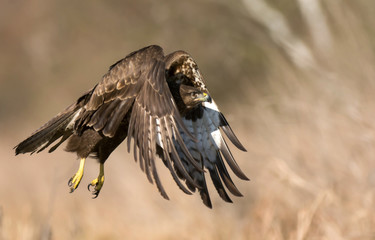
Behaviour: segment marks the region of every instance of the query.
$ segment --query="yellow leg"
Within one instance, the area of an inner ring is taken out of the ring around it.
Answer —
[[[91,182],[88,186],[88,190],[92,192],[92,194],[95,196],[92,198],[96,198],[99,194],[102,187],[104,183],[104,164],[100,163],[100,171],[98,177]],[[94,187],[94,189],[92,191],[90,188],[90,187]]]
[[[86,158],[81,158],[79,168],[78,170],[73,177],[69,179],[68,186],[70,187],[70,191],[71,193],[78,187],[83,176],[85,163]]]

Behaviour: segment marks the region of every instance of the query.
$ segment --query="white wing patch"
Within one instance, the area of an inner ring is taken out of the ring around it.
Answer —
[[[73,129],[73,128],[75,124],[75,122],[80,113],[82,109],[83,108],[81,108],[77,111],[76,112],[71,120],[67,126],[66,129]]]
[[[215,102],[214,101],[213,99],[211,102],[203,102],[202,105],[206,108],[219,112],[219,110]]]
[[[156,125],[157,135],[156,142],[160,147],[164,149],[164,147],[162,141],[161,131],[160,126],[160,121],[157,117],[155,120],[156,120]]]
[[[222,136],[219,129],[216,130],[212,132],[211,131],[211,135],[214,141],[219,148],[221,147],[221,142]]]

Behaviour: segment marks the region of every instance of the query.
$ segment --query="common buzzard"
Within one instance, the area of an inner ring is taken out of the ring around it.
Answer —
[[[15,147],[15,154],[40,152],[56,142],[48,151],[53,152],[63,141],[68,140],[66,151],[75,152],[81,160],[78,171],[68,182],[71,193],[77,188],[82,178],[86,158],[90,156],[97,158],[100,164],[99,176],[87,186],[96,198],[104,184],[104,164],[108,157],[127,136],[127,148],[130,153],[132,138],[134,157],[151,183],[155,182],[159,191],[164,198],[168,197],[160,181],[156,167],[157,155],[169,170],[174,180],[182,191],[189,194],[198,190],[205,205],[211,208],[212,206],[206,184],[205,175],[207,169],[214,185],[223,201],[232,202],[223,185],[235,196],[242,196],[229,175],[223,160],[224,159],[235,174],[243,180],[248,180],[235,161],[221,133],[220,128],[238,149],[246,151],[235,135],[207,90],[197,65],[190,55],[183,51],[177,51],[165,56],[161,47],[152,45],[131,53],[123,59],[113,64],[95,87],[83,95],[76,101]]]

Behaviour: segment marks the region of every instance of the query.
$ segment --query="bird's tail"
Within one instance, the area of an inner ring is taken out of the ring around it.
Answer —
[[[73,133],[74,122],[74,118],[79,114],[80,110],[80,106],[75,103],[68,107],[67,109],[60,113],[45,124],[35,132],[29,137],[20,143],[15,147],[15,151],[16,155],[22,153],[26,153],[30,152],[31,154],[35,152],[40,152],[46,148],[55,141],[61,137],[62,137],[60,141],[49,150],[49,153],[53,151]]]

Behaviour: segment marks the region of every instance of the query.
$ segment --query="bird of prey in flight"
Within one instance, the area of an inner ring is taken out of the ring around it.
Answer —
[[[104,184],[104,163],[112,152],[127,138],[128,151],[133,150],[135,161],[139,161],[140,167],[146,174],[149,181],[155,183],[161,195],[168,200],[168,197],[160,181],[155,163],[160,159],[169,170],[174,180],[182,191],[189,194],[198,190],[205,205],[212,208],[205,177],[209,174],[216,189],[223,200],[232,202],[225,189],[228,189],[234,196],[242,196],[230,177],[223,159],[239,179],[248,180],[235,161],[221,133],[224,132],[233,144],[242,151],[247,151],[237,138],[226,120],[209,93],[196,63],[190,55],[183,51],[176,51],[165,56],[160,46],[152,45],[133,52],[111,66],[99,83],[64,110],[15,147],[15,154],[40,152],[55,143],[48,151],[52,152],[67,139],[66,151],[76,153],[80,159],[79,169],[68,182],[71,193],[77,188],[83,176],[85,161],[89,156],[96,158],[100,164],[99,176],[87,186],[96,198]]]

